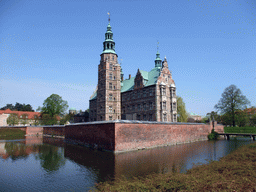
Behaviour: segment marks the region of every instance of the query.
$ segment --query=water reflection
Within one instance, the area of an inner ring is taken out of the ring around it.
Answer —
[[[254,142],[247,138],[241,138],[235,139],[233,138],[229,141],[224,140],[214,141],[205,141],[166,147],[162,147],[115,154],[108,152],[103,152],[80,146],[65,143],[63,139],[46,137],[29,137],[25,140],[8,142],[9,141],[0,141],[0,174],[0,184],[7,191],[19,189],[19,191],[28,191],[30,186],[37,186],[39,191],[56,191],[56,186],[60,190],[86,191],[96,183],[102,181],[123,177],[130,178],[136,176],[143,176],[152,173],[181,172],[185,172],[195,165],[217,160],[226,155],[240,146]],[[15,177],[22,178],[20,182],[16,178],[13,184],[10,175],[15,175]],[[20,175],[25,173],[31,177],[27,178]],[[17,183],[21,183],[16,188]]]
[[[64,150],[63,148],[58,148],[58,147],[45,144],[43,145],[39,145],[36,147],[38,150],[38,154],[36,154],[35,158],[40,161],[40,165],[48,172],[56,171],[60,169],[63,165],[64,166],[66,161],[63,154]]]

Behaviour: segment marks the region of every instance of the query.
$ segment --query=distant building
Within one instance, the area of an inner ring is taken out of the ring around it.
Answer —
[[[191,112],[190,114],[189,112],[188,121],[186,122],[197,122],[202,120],[202,117],[201,116]]]
[[[80,112],[77,114],[73,116],[74,122],[74,123],[87,122],[89,121],[89,114],[86,110],[85,112]]]
[[[77,112],[75,108],[70,108],[69,110],[69,114],[75,114],[73,115],[77,114]]]
[[[32,125],[34,124],[36,120],[41,120],[41,113],[39,112],[23,111],[13,111],[9,109],[5,109],[7,110],[0,110],[0,126],[8,126],[7,122],[7,118],[8,118],[10,114],[17,114],[19,119],[20,120],[18,125]],[[26,124],[22,124],[23,119],[24,120],[26,120]]]
[[[248,108],[244,110],[250,117],[256,114],[256,108],[252,107],[250,108]]]
[[[130,77],[124,80],[124,75],[120,65],[118,62],[118,57],[115,51],[115,44],[113,37],[112,29],[109,22],[107,27],[107,31],[105,34],[105,40],[103,43],[103,51],[101,55],[100,63],[98,66],[98,84],[96,90],[90,98],[90,115],[89,120],[94,121],[117,120],[117,119],[132,120],[160,121],[171,122],[177,122],[176,87],[170,71],[168,67],[167,59],[161,60],[159,52],[157,51],[154,68],[149,72],[138,69],[135,77],[128,76]]]

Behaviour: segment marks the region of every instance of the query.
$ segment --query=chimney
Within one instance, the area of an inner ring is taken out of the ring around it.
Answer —
[[[129,80],[131,78],[131,74],[129,74]]]

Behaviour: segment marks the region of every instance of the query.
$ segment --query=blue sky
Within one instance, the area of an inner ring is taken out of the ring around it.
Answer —
[[[138,69],[149,71],[153,68],[157,49],[157,41],[159,41],[159,50],[162,59],[166,57],[176,85],[178,95],[183,98],[188,112],[193,112],[203,116],[213,110],[225,88],[232,84],[236,85],[250,101],[252,106],[256,106],[256,32],[255,28],[256,10],[256,1],[252,0],[157,0],[105,0],[83,0],[79,1],[37,0],[33,1],[27,0],[2,0],[0,4],[0,108],[9,103],[20,103],[31,104],[34,109],[43,105],[43,101],[53,93],[60,95],[64,100],[68,101],[69,107],[85,110],[89,107],[89,99],[97,85],[97,69],[102,51],[104,38],[108,22],[107,12],[111,12],[111,24],[119,60],[126,78],[130,74],[134,77]]]

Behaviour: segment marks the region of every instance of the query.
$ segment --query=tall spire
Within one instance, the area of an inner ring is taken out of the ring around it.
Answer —
[[[107,28],[107,32],[105,34],[105,41],[103,43],[103,52],[101,53],[112,53],[116,54],[115,51],[115,43],[113,39],[113,35],[112,30],[110,23],[110,13],[108,12],[109,17],[108,20],[109,22]]]
[[[160,58],[160,54],[158,50],[159,48],[159,42],[157,42],[157,50],[155,62],[155,67],[161,67],[162,60]]]

